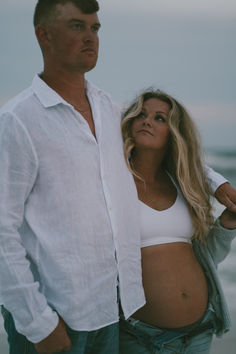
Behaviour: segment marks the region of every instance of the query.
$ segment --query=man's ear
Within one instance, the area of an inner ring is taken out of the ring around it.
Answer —
[[[50,46],[50,38],[51,40],[50,30],[48,26],[46,25],[38,24],[35,28],[35,33],[39,43],[41,47],[45,48]]]

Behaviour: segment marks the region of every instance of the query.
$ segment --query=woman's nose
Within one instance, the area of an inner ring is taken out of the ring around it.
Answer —
[[[151,125],[151,118],[148,114],[148,117],[147,115],[143,121],[143,125]]]

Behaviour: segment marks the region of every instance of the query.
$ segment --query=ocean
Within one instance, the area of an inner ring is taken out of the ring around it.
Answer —
[[[229,256],[225,260],[219,267],[219,273],[226,298],[228,302],[232,320],[232,327],[231,332],[219,340],[215,339],[213,343],[212,351],[211,352],[215,354],[221,354],[225,353],[230,354],[234,354],[236,346],[236,303],[235,299],[236,291],[236,278],[235,274],[236,268],[236,240],[234,240]],[[224,177],[228,179],[231,184],[236,188],[236,150],[219,151],[211,149],[208,149],[206,155],[206,163],[224,176]],[[6,341],[6,337],[4,334],[3,326],[1,316],[0,319],[0,354],[6,354],[8,353]],[[224,207],[214,200],[214,215],[218,217],[224,208]]]

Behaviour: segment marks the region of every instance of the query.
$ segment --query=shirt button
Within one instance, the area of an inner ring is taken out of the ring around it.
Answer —
[[[118,238],[117,234],[114,238],[114,240],[117,240]]]
[[[111,211],[112,210],[112,206],[109,206],[109,210]]]

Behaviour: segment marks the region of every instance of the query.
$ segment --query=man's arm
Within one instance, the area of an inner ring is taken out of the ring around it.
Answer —
[[[236,191],[224,177],[218,173],[208,166],[205,166],[205,171],[210,185],[212,190],[212,193],[219,202],[224,205],[232,212],[236,213]]]
[[[24,212],[27,201],[35,182],[38,168],[38,162],[37,157],[28,133],[25,128],[15,115],[8,113],[4,113],[0,119],[0,189],[1,193],[0,202],[0,297],[6,309],[10,311],[14,319],[15,325],[18,332],[26,336],[32,342],[38,342],[44,338],[55,329],[58,323],[58,316],[48,305],[45,296],[39,292],[39,284],[35,281],[32,273],[30,269],[30,263],[26,256],[26,251],[22,244],[21,236],[18,231],[22,224],[24,217]]]

